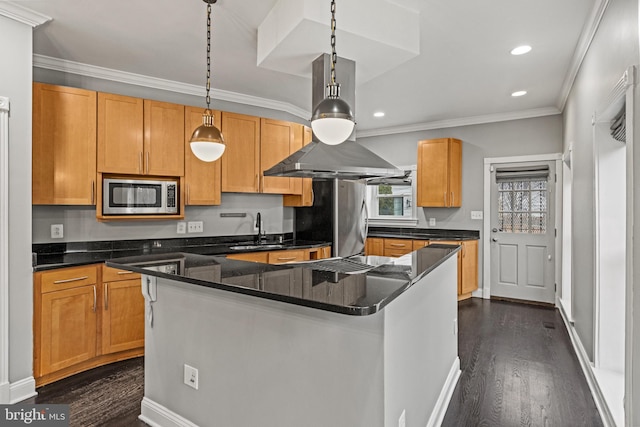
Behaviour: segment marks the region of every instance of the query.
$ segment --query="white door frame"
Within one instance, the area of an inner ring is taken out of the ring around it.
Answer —
[[[555,228],[558,229],[558,235],[561,236],[562,202],[562,154],[558,153],[548,154],[521,156],[486,158],[484,160],[484,193],[483,248],[483,280],[482,297],[488,300],[491,296],[490,288],[491,266],[490,224],[491,214],[491,164],[532,162],[549,161],[555,161],[556,167],[557,182],[555,184]],[[555,242],[555,263],[554,268],[555,272],[554,276],[556,285],[561,283],[561,239],[556,237]],[[556,289],[556,300],[557,298],[557,287]]]
[[[9,132],[8,133],[9,98],[0,96],[0,404],[9,403],[10,399],[9,364],[9,306],[8,302],[9,294],[9,260],[8,253],[9,245],[8,241],[9,221],[8,211],[9,195],[8,154]]]

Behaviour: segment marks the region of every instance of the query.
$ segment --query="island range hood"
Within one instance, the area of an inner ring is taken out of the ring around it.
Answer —
[[[338,145],[328,145],[314,140],[282,161],[262,173],[267,176],[305,177],[327,179],[335,178],[357,180],[357,179],[404,176],[404,172],[358,143],[357,144],[353,135],[348,140]],[[312,111],[324,98],[326,84],[330,81],[330,72],[331,60],[329,54],[322,54],[312,63]],[[355,62],[340,57],[336,69],[336,79],[341,85],[341,96],[354,110],[355,102]]]

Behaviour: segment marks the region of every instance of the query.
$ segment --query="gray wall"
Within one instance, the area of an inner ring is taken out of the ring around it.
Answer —
[[[470,214],[472,210],[482,211],[484,199],[483,188],[483,172],[484,158],[560,153],[562,149],[562,119],[560,115],[509,121],[400,134],[361,138],[356,140],[395,165],[408,165],[417,163],[417,142],[420,140],[447,137],[457,138],[463,141],[462,204],[461,208],[418,208],[418,227],[428,228],[428,218],[436,218],[436,228],[479,230],[482,238],[482,220],[471,220]],[[483,254],[481,243],[479,249],[479,286],[482,287],[482,264]]]
[[[32,51],[32,27],[0,15],[0,56],[4,65],[0,69],[0,95],[10,98],[9,139],[9,262],[9,379],[11,383],[28,378],[32,376],[32,310],[33,304],[31,255],[31,151],[32,75],[31,71]]]
[[[594,237],[594,171],[592,114],[600,107],[606,103],[607,96],[629,66],[638,64],[638,21],[637,0],[613,0],[609,4],[602,21],[576,78],[564,111],[564,124],[563,151],[571,144],[573,148],[572,170],[573,174],[572,207],[572,248],[572,311],[575,323],[575,328],[586,351],[592,361],[594,352],[594,275],[593,266],[595,242]]]
[[[224,193],[221,206],[213,207],[200,207],[188,206],[185,210],[185,221],[202,220],[204,224],[204,233],[181,235],[176,234],[176,221],[157,221],[97,222],[95,216],[95,208],[71,206],[33,206],[33,243],[72,241],[85,241],[156,238],[193,237],[224,235],[253,234],[254,230],[251,223],[255,213],[262,212],[266,233],[292,232],[293,228],[293,208],[282,207],[282,196],[275,195]],[[200,97],[60,72],[56,71],[34,68],[33,75],[34,81],[80,88],[175,103],[205,107],[204,94]],[[301,123],[305,123],[303,119],[284,112],[236,103],[214,100],[211,106],[215,109]],[[50,239],[50,224],[64,224],[64,239]],[[220,212],[248,212],[247,218],[220,218]]]

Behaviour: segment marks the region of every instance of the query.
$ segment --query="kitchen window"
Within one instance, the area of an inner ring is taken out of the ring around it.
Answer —
[[[497,169],[496,178],[498,189],[498,226],[501,232],[514,233],[543,234],[547,232],[547,213],[548,205],[547,201],[548,189],[547,183],[549,171],[547,166],[528,168],[513,168]]]
[[[368,182],[366,200],[368,212],[368,224],[373,225],[417,225],[415,201],[415,167],[410,168],[405,168],[406,172],[406,176],[401,178],[387,178],[373,179]]]

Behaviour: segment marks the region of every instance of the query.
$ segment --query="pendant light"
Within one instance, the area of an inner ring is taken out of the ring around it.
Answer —
[[[326,89],[325,99],[318,104],[313,113],[311,120],[311,125],[313,132],[318,139],[322,142],[329,145],[336,145],[345,141],[352,134],[355,124],[354,117],[350,106],[344,100],[340,99],[340,85],[335,82],[335,67],[337,60],[337,56],[335,46],[336,37],[335,36],[336,23],[335,16],[335,0],[331,0],[331,44],[332,50],[331,73],[331,80]]]
[[[222,134],[218,128],[214,125],[214,116],[210,108],[210,77],[211,73],[210,69],[211,33],[211,4],[215,4],[217,0],[203,0],[207,5],[207,63],[206,86],[206,101],[207,107],[203,114],[203,124],[194,130],[190,140],[190,147],[194,155],[199,159],[206,162],[212,162],[220,158],[225,150],[224,139]]]

